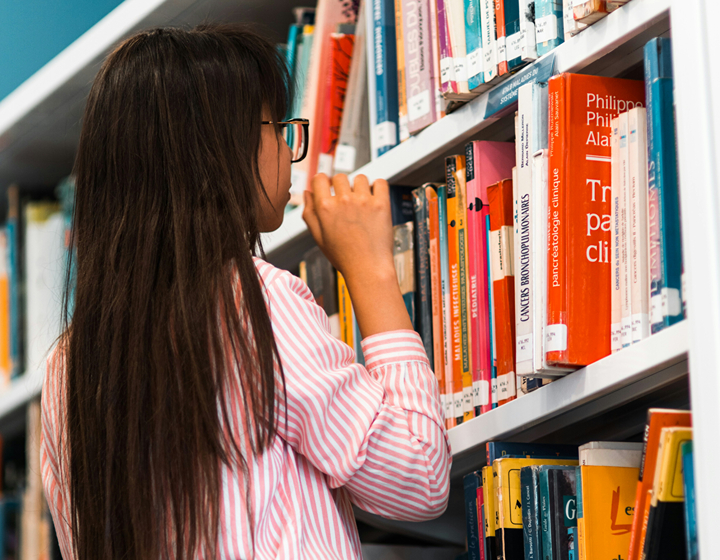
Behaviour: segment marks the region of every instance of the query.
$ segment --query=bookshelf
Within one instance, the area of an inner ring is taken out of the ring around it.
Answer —
[[[389,521],[359,512],[358,517],[368,523],[411,536],[461,544],[465,535],[461,475],[484,463],[483,443],[500,438],[521,441],[551,440],[560,433],[583,437],[588,431],[601,429],[615,410],[634,419],[656,400],[672,405],[692,402],[695,423],[697,498],[701,558],[720,558],[720,532],[713,530],[720,522],[715,504],[720,500],[720,489],[714,470],[720,456],[716,441],[720,418],[720,177],[720,115],[715,106],[720,96],[720,69],[711,64],[711,56],[720,51],[720,37],[710,26],[720,18],[720,4],[711,0],[634,0],[554,50],[556,70],[617,76],[641,63],[643,45],[651,37],[673,33],[679,161],[683,206],[683,240],[687,281],[688,319],[648,339],[450,431],[454,458],[452,495],[448,512],[436,521],[417,524]],[[190,25],[205,20],[271,21],[284,36],[292,6],[315,3],[298,0],[246,0],[127,0],[0,103],[0,193],[13,181],[31,184],[54,184],[70,171],[79,133],[79,122],[90,83],[103,58],[118,41],[140,29],[156,25]],[[489,93],[484,94],[356,172],[410,185],[442,177],[440,158],[461,148],[471,138],[506,140],[513,135],[510,117],[485,116]],[[279,231],[262,236],[268,259],[278,266],[295,266],[311,241],[298,208],[288,212]],[[27,373],[0,395],[0,429],[6,419],[40,393],[43,371]],[[624,435],[615,427],[615,437]]]

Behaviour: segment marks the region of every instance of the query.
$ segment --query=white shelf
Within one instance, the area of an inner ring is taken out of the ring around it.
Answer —
[[[671,0],[634,0],[588,28],[554,50],[556,72],[579,72],[589,70],[598,75],[616,75],[636,63],[642,61],[642,47],[649,38],[668,32],[669,26],[669,11]],[[489,92],[487,92],[405,141],[374,161],[357,170],[353,175],[364,174],[372,181],[381,178],[397,183],[413,172],[421,169],[453,149],[459,149],[476,134],[499,120],[495,117],[485,118]],[[273,236],[272,247],[266,246],[267,255],[292,242],[307,230],[301,220],[281,229]],[[425,180],[435,179],[431,176]]]
[[[26,373],[11,382],[7,388],[3,389],[0,393],[0,425],[2,425],[4,420],[13,412],[22,407],[32,400],[40,396],[44,377],[44,369],[38,369],[37,371]]]
[[[24,185],[54,185],[71,171],[80,131],[80,122],[90,86],[104,58],[119,42],[140,30],[156,26],[191,26],[205,21],[214,22],[252,21],[259,22],[274,33],[277,39],[284,40],[288,26],[292,19],[292,8],[302,3],[301,0],[244,0],[240,2],[236,0],[126,0],[0,102],[0,191],[14,181]]]
[[[484,462],[484,442],[515,437],[541,423],[552,421],[551,429],[556,430],[602,411],[611,409],[670,383],[687,374],[688,328],[687,321],[683,321],[636,344],[622,350],[520,398],[449,430],[454,462],[471,454],[480,454],[478,465]],[[467,461],[462,461],[453,468],[467,469]],[[577,410],[587,405],[585,412]],[[568,414],[572,410],[577,414]]]

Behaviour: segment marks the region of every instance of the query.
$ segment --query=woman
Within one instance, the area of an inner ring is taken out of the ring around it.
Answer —
[[[407,315],[394,273],[388,183],[357,178],[352,188],[344,175],[333,178],[334,197],[328,177],[318,175],[305,199],[304,219],[321,249],[346,278],[363,339],[366,367],[355,364],[352,349],[330,336],[327,318],[302,281],[254,256],[260,233],[279,228],[289,196],[291,161],[303,158],[308,126],[301,123],[281,124],[289,97],[287,72],[277,48],[245,27],[204,26],[191,31],[157,29],[137,34],[120,45],[104,62],[88,98],[76,163],[76,205],[73,230],[77,272],[74,311],[49,362],[43,393],[42,478],[65,559],[244,558],[360,559],[361,553],[351,505],[395,519],[423,520],[439,516],[447,505],[450,457],[435,378]]]

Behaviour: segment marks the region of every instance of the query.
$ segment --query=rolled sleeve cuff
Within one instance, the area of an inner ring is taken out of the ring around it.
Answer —
[[[430,365],[420,336],[413,330],[397,330],[373,335],[362,340],[361,344],[364,356],[366,369],[370,371],[389,364],[417,361],[424,362],[429,368]]]

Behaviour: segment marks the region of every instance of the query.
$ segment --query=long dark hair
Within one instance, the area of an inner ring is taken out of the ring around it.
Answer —
[[[259,237],[257,218],[260,197],[264,195],[258,164],[263,109],[277,122],[284,117],[290,92],[284,57],[274,45],[245,26],[201,26],[189,31],[169,28],[148,30],[129,38],[110,54],[97,75],[88,98],[74,172],[76,176],[76,204],[73,221],[73,244],[76,249],[77,273],[74,311],[65,310],[64,334],[66,426],[73,542],[78,559],[121,559],[194,558],[200,549],[207,558],[217,557],[221,462],[248,470],[238,437],[229,430],[231,414],[223,397],[231,384],[243,394],[245,420],[253,453],[262,453],[276,434],[275,398],[284,390],[284,381],[259,278],[252,259]]]

